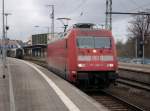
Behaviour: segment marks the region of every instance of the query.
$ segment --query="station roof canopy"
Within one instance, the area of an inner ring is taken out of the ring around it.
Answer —
[[[22,48],[27,49],[32,48],[30,49],[38,48],[46,48],[48,46],[44,44],[38,44],[36,45],[25,46]]]

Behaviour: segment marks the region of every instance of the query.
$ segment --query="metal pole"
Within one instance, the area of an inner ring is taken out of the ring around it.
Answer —
[[[106,0],[106,15],[105,28],[109,30],[112,30],[112,13],[111,15],[112,11],[112,0]]]
[[[7,16],[9,15],[5,14],[4,14],[6,17],[5,32],[5,33],[4,46],[5,48],[4,53],[5,65],[6,68],[6,50],[7,52],[6,45],[7,33],[7,28],[6,30],[7,25]]]
[[[7,28],[6,30],[7,24],[7,19],[8,15],[9,14],[5,13],[6,20],[5,33],[5,38],[7,38]]]
[[[5,5],[4,0],[2,0],[2,28],[3,26],[2,31],[3,34],[2,39],[2,55],[3,69],[3,73],[2,77],[5,78],[6,74],[5,67],[6,69],[6,61],[5,48],[5,23],[4,12],[5,14],[4,9],[5,8],[4,5]]]
[[[52,19],[51,28],[52,38],[54,38],[54,5],[50,5],[52,6],[52,13],[51,17]]]
[[[5,34],[5,38],[7,38],[7,31],[9,28],[7,23],[8,19],[8,15],[11,15],[11,13],[4,13],[4,14],[6,18],[6,24],[5,28],[6,30]]]
[[[105,29],[108,29],[108,0],[106,0],[106,16],[105,25]]]
[[[8,41],[7,36],[7,30],[10,28],[6,25],[9,25],[7,23],[8,19],[8,15],[10,15],[10,13],[5,13],[6,19],[5,32],[5,63],[6,61],[6,57],[7,55],[6,54],[7,52],[6,41],[7,43],[6,38]]]
[[[136,36],[136,40],[135,43],[136,41],[135,46],[135,54],[136,60],[138,56],[137,55],[137,38]]]
[[[47,5],[47,6],[52,8],[52,12],[50,17],[51,19],[51,37],[54,38],[54,5]]]
[[[142,54],[142,62],[144,65],[145,53],[145,39],[144,34],[145,32],[143,28],[142,33],[142,40],[143,38],[142,51],[143,51]]]
[[[2,60],[2,45],[3,47],[2,43],[3,45],[2,38],[1,40],[0,38],[1,42],[0,45],[1,43],[0,48],[0,56]]]
[[[3,50],[2,52],[3,54],[3,58],[2,56],[3,60],[3,66],[5,67],[6,66],[6,62],[5,59],[6,61],[5,50],[5,22],[4,13],[5,15],[4,10],[4,3],[5,5],[4,0],[2,0],[2,21],[3,31],[2,44],[3,48],[2,46]]]
[[[109,29],[112,30],[112,14],[110,14],[110,19],[109,17],[110,21],[110,23],[109,26],[110,24]],[[112,0],[110,0],[110,5],[109,3],[110,7],[110,12],[112,12]]]

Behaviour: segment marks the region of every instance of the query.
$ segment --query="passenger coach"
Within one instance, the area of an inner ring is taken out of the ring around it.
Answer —
[[[116,70],[117,72],[117,66],[116,49],[113,36],[112,37],[112,32],[104,29],[96,29],[93,24],[88,24],[82,23],[84,24],[79,23],[81,24],[76,24],[68,31],[64,34],[64,37],[60,37],[57,39],[51,41],[48,45],[48,55],[47,59],[50,70],[54,71],[56,73],[65,79],[71,82],[76,83],[83,83],[83,82],[89,85],[90,86],[98,86],[107,87],[112,83],[116,81],[117,75]]]

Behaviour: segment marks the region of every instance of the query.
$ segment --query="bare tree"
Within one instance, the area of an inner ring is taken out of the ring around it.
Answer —
[[[130,51],[133,46],[132,47],[133,42],[132,44],[133,41],[129,40],[125,43],[122,43],[122,41],[117,41],[116,45],[117,51],[118,58],[119,57],[133,57],[133,53],[135,52],[131,51]]]
[[[146,50],[145,55],[146,57],[150,57],[150,46],[149,48],[150,44],[150,15],[138,15],[134,16],[132,21],[130,22],[130,26],[128,28],[129,32],[128,36],[129,35],[130,42],[132,40],[135,45],[134,46],[137,51],[137,57],[141,57],[143,56],[142,51],[143,51],[142,46],[145,45],[145,52]],[[142,35],[144,32],[144,39],[143,41],[143,37]],[[150,12],[150,10],[145,11],[148,12]],[[140,12],[143,13],[145,12]],[[136,55],[135,53],[134,55]],[[136,54],[136,51],[135,52]]]

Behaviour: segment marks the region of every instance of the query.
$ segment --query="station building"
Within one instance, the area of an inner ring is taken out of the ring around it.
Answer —
[[[32,35],[30,39],[26,44],[26,46],[24,46],[24,50],[26,58],[27,57],[36,57],[45,58],[47,54],[46,51],[47,53],[47,47],[48,35],[50,34],[45,33],[43,34],[38,34]]]

